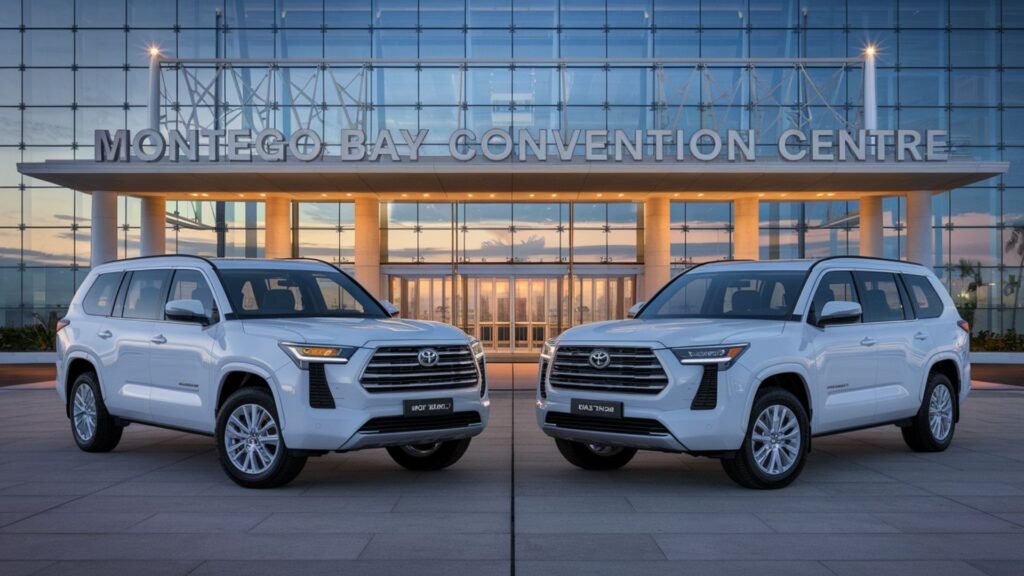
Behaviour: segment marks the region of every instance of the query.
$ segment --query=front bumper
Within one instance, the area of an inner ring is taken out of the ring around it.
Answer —
[[[737,450],[742,444],[746,430],[746,404],[752,375],[740,363],[718,374],[716,407],[709,410],[692,410],[691,405],[699,387],[704,367],[699,365],[680,365],[668,349],[654,350],[669,379],[668,385],[657,394],[619,393],[561,388],[547,384],[543,395],[538,390],[536,413],[538,425],[547,436],[575,441],[671,452],[718,452]],[[575,399],[598,400],[621,402],[623,406],[622,416],[627,421],[654,421],[664,428],[663,432],[656,431],[625,433],[600,430],[600,420],[595,421],[595,427],[589,427],[584,423],[575,423],[570,427],[549,421],[549,414],[572,414],[571,403]]]
[[[359,382],[359,374],[372,353],[373,349],[359,349],[348,364],[326,364],[327,382],[335,402],[336,408],[310,408],[308,371],[300,369],[290,362],[278,369],[275,375],[279,382],[282,430],[285,441],[290,448],[315,451],[348,451],[397,445],[429,443],[467,438],[481,434],[489,421],[490,401],[487,392],[481,393],[481,382],[472,387],[437,390],[369,393]],[[383,432],[364,431],[363,427],[374,418],[403,417],[403,400],[431,399],[452,398],[454,414],[475,412],[479,418],[477,423],[453,426],[448,428]]]

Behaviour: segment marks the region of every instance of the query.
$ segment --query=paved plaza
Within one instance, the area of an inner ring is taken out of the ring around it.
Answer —
[[[398,468],[382,450],[315,458],[292,486],[272,491],[249,491],[234,486],[219,469],[212,439],[138,425],[129,427],[119,448],[110,454],[84,454],[74,447],[60,403],[52,390],[0,389],[0,574],[150,574],[446,575],[570,574],[847,575],[1001,575],[1024,574],[1024,390],[977,390],[966,404],[953,448],[943,454],[910,453],[893,427],[817,439],[802,478],[783,492],[752,492],[729,482],[716,461],[677,455],[642,453],[628,467],[616,472],[585,472],[569,466],[536,427],[531,392],[495,391],[491,425],[455,467],[438,473],[417,473]]]

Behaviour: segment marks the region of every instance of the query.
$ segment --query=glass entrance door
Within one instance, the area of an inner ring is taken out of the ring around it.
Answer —
[[[452,301],[453,303],[452,280],[451,276],[441,277],[404,277],[392,276],[389,280],[390,297],[393,303],[398,307],[403,318],[435,321],[449,323],[454,323]]]
[[[574,293],[574,325],[610,320],[624,319],[629,309],[635,302],[635,276],[621,276],[619,277],[577,277]]]
[[[465,307],[463,330],[479,339],[487,350],[499,352],[538,352],[545,340],[556,335],[568,327],[566,290],[567,286],[564,278],[499,277],[495,278],[467,277],[465,281],[464,297],[460,299]]]

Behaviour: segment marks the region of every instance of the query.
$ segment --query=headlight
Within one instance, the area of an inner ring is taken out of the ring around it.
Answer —
[[[729,345],[679,348],[673,348],[672,352],[682,364],[717,364],[720,371],[730,367],[749,346],[749,344],[727,344]]]
[[[280,347],[287,353],[300,369],[307,369],[309,362],[342,363],[347,363],[351,357],[356,352],[357,347],[308,344],[281,342]]]
[[[542,348],[541,357],[548,360],[552,359],[555,353],[556,347],[554,339],[550,339],[545,341]]]
[[[481,342],[475,338],[470,341],[470,348],[473,355],[477,362],[480,363],[484,358],[485,354],[484,349]]]

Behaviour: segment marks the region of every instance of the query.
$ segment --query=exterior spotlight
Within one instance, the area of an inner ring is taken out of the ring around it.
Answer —
[[[160,55],[160,51],[159,47],[155,45],[151,45],[148,50],[149,53],[151,57],[156,57]]]
[[[877,47],[873,44],[869,44],[865,49],[864,51],[866,56],[873,57],[876,55],[877,51]]]

